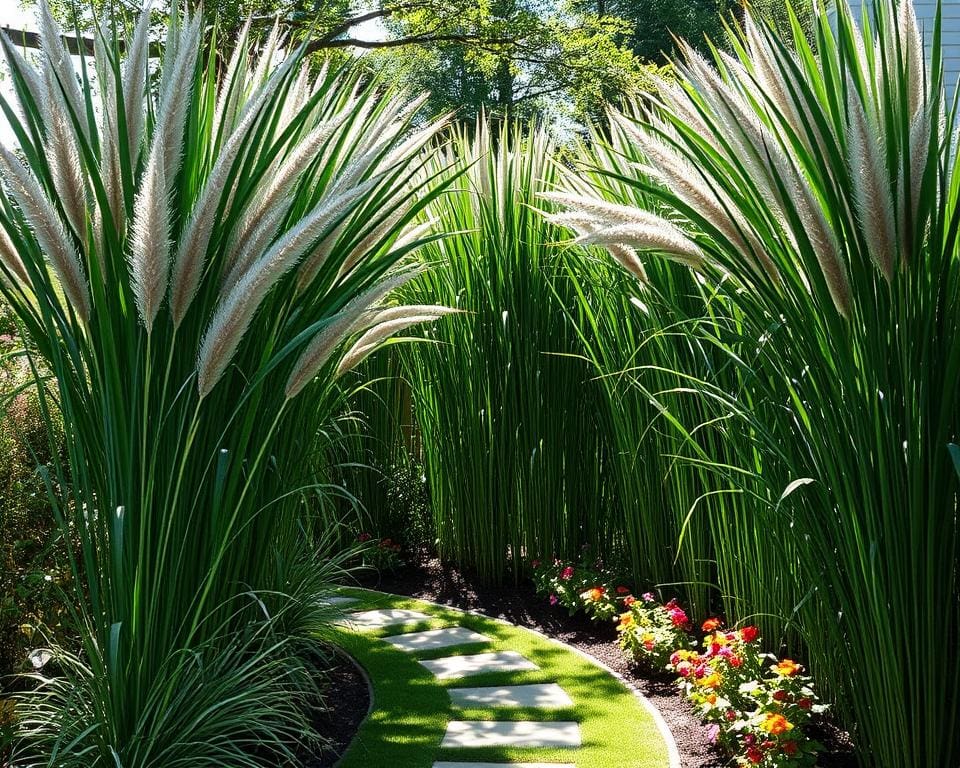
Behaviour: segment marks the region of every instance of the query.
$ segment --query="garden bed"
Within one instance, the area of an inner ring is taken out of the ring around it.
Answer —
[[[469,610],[477,610],[541,632],[588,653],[621,675],[647,697],[662,714],[676,741],[684,768],[720,768],[731,764],[721,751],[709,743],[706,726],[702,724],[690,706],[681,698],[669,677],[655,677],[645,670],[630,663],[618,647],[614,623],[608,626],[595,624],[582,615],[570,617],[560,607],[553,607],[537,596],[531,583],[526,582],[501,588],[484,585],[469,575],[430,556],[394,572],[368,573],[359,578],[364,586]],[[828,721],[819,721],[814,736],[826,746],[817,763],[822,768],[853,768],[857,765],[849,738]]]

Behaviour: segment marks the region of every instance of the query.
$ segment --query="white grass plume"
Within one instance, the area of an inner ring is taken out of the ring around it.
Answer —
[[[881,137],[868,116],[853,84],[848,83],[848,113],[850,122],[848,128],[848,162],[853,188],[855,209],[872,259],[888,282],[892,280],[895,251],[897,247],[893,197],[891,193],[891,181],[886,171]]]
[[[41,78],[37,72],[26,60],[11,41],[5,31],[0,31],[0,41],[8,67],[11,73],[15,72],[23,78],[28,92],[37,106],[42,108],[44,90]],[[21,116],[26,116],[32,109],[28,103],[20,99],[18,94],[18,101],[20,108]]]
[[[420,274],[425,269],[421,267],[394,274],[383,279],[349,303],[332,318],[329,323],[315,335],[296,362],[286,384],[285,391],[287,399],[295,397],[308,385],[328,362],[336,350],[347,338],[360,330],[376,316],[375,307],[387,295]]]
[[[335,372],[335,377],[339,377],[354,368],[371,354],[387,340],[403,330],[418,324],[433,322],[444,316],[456,313],[461,310],[444,307],[403,306],[392,309],[393,316],[386,320],[378,320],[376,324],[365,332],[343,356]]]
[[[55,207],[33,174],[27,170],[11,152],[4,147],[0,147],[0,170],[34,233],[44,255],[60,282],[67,300],[82,321],[87,322],[90,316],[90,298],[87,284],[78,254]]]
[[[144,96],[148,66],[150,20],[151,14],[151,2],[146,3],[135,28],[132,41],[127,48],[127,56],[122,73],[122,87],[130,163],[135,167],[139,159],[139,153],[145,121]]]
[[[0,262],[15,279],[19,281],[22,286],[30,288],[31,284],[29,275],[23,262],[5,228],[0,224]]]
[[[230,175],[243,144],[263,105],[275,91],[280,82],[281,77],[273,77],[263,86],[252,99],[243,119],[222,149],[195,204],[184,233],[181,238],[174,264],[171,285],[171,306],[175,327],[181,323],[198,290],[206,262],[206,258],[221,199],[231,180]]]
[[[50,70],[78,124],[85,139],[89,141],[90,133],[85,102],[81,93],[76,72],[70,55],[62,39],[62,32],[52,15],[47,0],[39,0],[38,23],[42,50],[49,64]]]
[[[276,283],[303,257],[304,253],[328,225],[348,198],[352,200],[365,194],[365,190],[359,188],[340,198],[323,202],[279,240],[239,278],[222,301],[209,326],[201,345],[198,366],[198,386],[201,397],[206,396],[217,383],[233,358],[249,325],[264,299]]]
[[[195,66],[200,43],[201,17],[199,13],[195,18],[185,20],[186,28],[181,32],[182,38],[177,47],[176,59],[172,62],[164,62],[164,70],[170,67],[170,79],[164,82],[157,111],[157,120],[153,140],[162,152],[164,164],[163,174],[169,191],[174,184],[181,162],[183,133],[194,80],[191,72]]]
[[[135,204],[129,256],[131,285],[141,320],[149,335],[151,332],[166,292],[170,269],[170,240],[171,216],[165,176],[163,150],[155,144],[149,159]]]

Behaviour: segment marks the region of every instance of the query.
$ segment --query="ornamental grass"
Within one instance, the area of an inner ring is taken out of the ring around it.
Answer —
[[[277,32],[258,47],[245,29],[224,67],[217,66],[218,30],[202,28],[200,15],[172,13],[156,67],[150,59],[151,23],[147,11],[131,30],[107,21],[97,27],[95,55],[83,57],[77,70],[44,1],[40,13],[41,57],[36,67],[2,39],[16,103],[0,102],[17,136],[17,147],[0,149],[0,291],[13,309],[36,377],[50,380],[39,400],[51,437],[61,415],[66,430],[65,459],[42,471],[69,554],[72,620],[78,646],[52,649],[54,662],[17,701],[17,766],[249,766],[294,764],[295,747],[316,741],[307,710],[317,695],[311,640],[329,618],[317,598],[338,570],[305,498],[313,483],[300,477],[299,463],[342,397],[336,379],[403,327],[448,313],[443,307],[392,307],[389,293],[416,274],[402,263],[423,241],[411,224],[446,184],[440,164],[433,176],[419,176],[423,152],[442,124],[411,125],[421,102],[353,74],[309,70],[303,48],[289,47]]]
[[[718,561],[736,580],[719,586],[730,595],[744,582],[788,582],[778,614],[801,631],[814,673],[854,735],[863,764],[884,766],[953,765],[960,757],[957,690],[960,665],[938,663],[954,657],[960,635],[956,453],[958,406],[960,270],[957,259],[958,201],[954,110],[945,104],[940,19],[931,31],[928,63],[912,4],[881,1],[857,24],[845,2],[838,2],[835,21],[819,13],[814,54],[794,20],[794,40],[788,43],[751,15],[734,35],[733,53],[716,50],[711,62],[687,48],[675,82],[662,82],[657,103],[632,115],[613,113],[613,129],[625,131],[644,159],[642,169],[627,161],[602,173],[651,200],[641,211],[629,194],[615,203],[577,187],[565,201],[571,211],[564,220],[583,243],[613,246],[614,255],[648,253],[691,267],[719,310],[684,333],[709,347],[743,384],[733,389],[727,376],[675,372],[726,434],[724,453],[699,459],[744,506],[713,533]],[[677,413],[678,430],[695,442],[701,424]],[[729,615],[743,617],[757,608],[745,601]]]

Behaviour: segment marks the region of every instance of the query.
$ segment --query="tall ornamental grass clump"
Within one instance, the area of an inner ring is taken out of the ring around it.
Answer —
[[[276,31],[257,56],[245,30],[223,71],[218,73],[216,29],[202,29],[200,15],[172,13],[157,68],[149,62],[150,12],[128,31],[105,22],[96,33],[96,55],[74,66],[45,2],[39,14],[42,57],[35,68],[2,39],[17,104],[0,103],[17,136],[18,148],[0,148],[0,286],[34,352],[34,371],[48,370],[56,394],[40,398],[50,429],[62,414],[68,462],[45,474],[76,588],[73,621],[82,645],[74,652],[54,648],[54,673],[37,675],[34,690],[17,699],[17,766],[251,766],[292,764],[294,745],[313,738],[305,708],[316,692],[305,656],[325,617],[316,596],[331,575],[331,562],[318,557],[300,495],[297,461],[337,402],[337,379],[397,330],[447,313],[444,308],[384,306],[391,291],[416,273],[397,267],[421,241],[410,224],[443,185],[419,174],[420,159],[437,126],[409,130],[418,102],[349,74],[310,74],[302,48],[286,51]]]
[[[642,176],[626,162],[616,171],[619,179],[648,193],[665,208],[659,213],[611,203],[597,195],[567,196],[582,242],[646,251],[691,265],[729,307],[725,318],[701,334],[742,371],[747,389],[733,392],[704,378],[685,384],[740,423],[716,472],[746,490],[761,481],[766,493],[752,493],[757,507],[776,511],[775,524],[794,542],[801,625],[815,674],[832,689],[866,766],[954,765],[960,757],[957,692],[960,668],[951,662],[960,641],[960,599],[957,587],[957,472],[949,450],[957,438],[960,294],[957,236],[960,219],[953,110],[945,110],[940,22],[933,28],[928,64],[912,5],[881,0],[858,27],[846,3],[839,3],[834,28],[824,12],[818,17],[816,55],[797,29],[790,45],[748,14],[732,54],[717,51],[712,64],[687,49],[676,83],[662,83],[660,104],[638,122],[614,115],[648,159]],[[728,537],[739,537],[750,519],[741,515]]]
[[[716,344],[716,337],[735,339],[738,332],[734,309],[721,291],[685,263],[665,259],[641,260],[633,248],[608,243],[613,258],[569,258],[571,274],[580,289],[581,313],[569,316],[580,331],[586,353],[607,393],[607,407],[596,412],[613,450],[605,472],[618,488],[618,508],[624,533],[623,546],[637,583],[659,584],[665,593],[679,593],[696,614],[705,615],[721,605],[726,616],[749,616],[771,642],[793,647],[798,639],[791,623],[791,608],[798,603],[791,530],[776,526],[776,509],[754,503],[765,483],[775,482],[757,449],[748,460],[734,447],[748,436],[722,400],[702,397],[695,383],[705,381],[725,392],[736,393],[746,407],[756,408],[749,375]],[[576,194],[653,210],[659,202],[634,180],[625,180],[619,169],[625,162],[634,166],[650,184],[653,177],[628,119],[612,123],[603,136],[596,132],[574,154],[575,160],[562,182]],[[572,210],[551,217],[554,222],[577,229],[592,219]],[[738,462],[735,484],[715,469],[719,466],[731,467]]]
[[[501,580],[511,568],[519,576],[523,559],[578,556],[586,543],[592,556],[609,550],[617,531],[611,526],[592,401],[600,390],[590,386],[591,370],[583,361],[568,356],[581,351],[576,333],[564,310],[577,304],[573,284],[563,279],[564,269],[557,244],[567,235],[537,214],[538,195],[556,184],[558,172],[550,160],[551,144],[542,132],[524,133],[507,123],[495,130],[480,122],[472,136],[466,132],[455,135],[444,155],[435,158],[436,170],[451,163],[464,173],[453,188],[424,212],[436,231],[449,235],[422,248],[422,258],[436,267],[404,289],[409,301],[426,301],[428,296],[463,312],[429,331],[425,341],[403,347],[419,428],[440,553],[476,570],[484,579]]]

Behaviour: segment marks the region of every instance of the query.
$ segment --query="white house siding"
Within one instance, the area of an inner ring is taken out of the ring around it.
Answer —
[[[942,0],[942,39],[945,79],[948,102],[954,95],[960,75],[960,0]],[[932,38],[935,22],[937,6],[937,0],[914,0],[914,5],[918,20],[923,31],[929,60]],[[854,11],[855,18],[859,18],[861,7],[865,4],[869,9],[873,0],[848,0]]]

